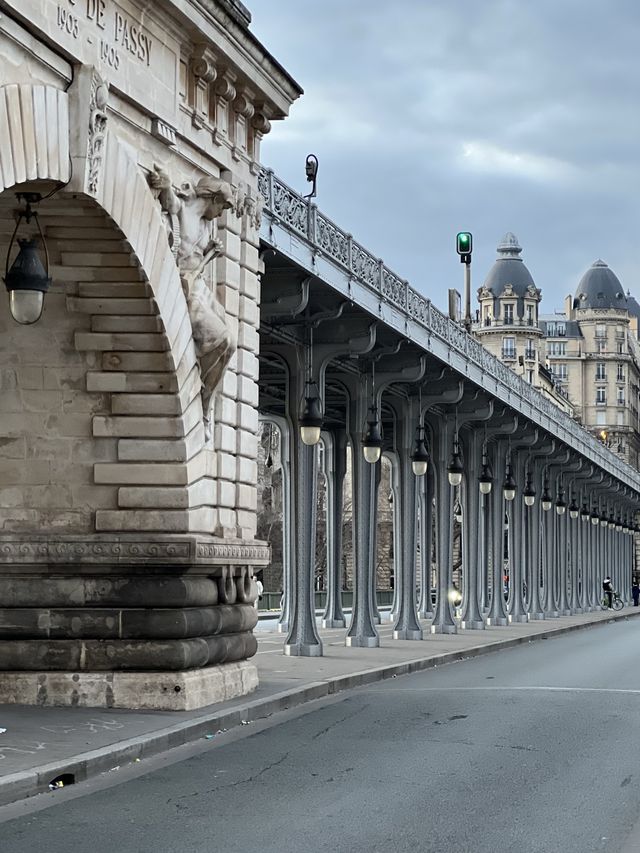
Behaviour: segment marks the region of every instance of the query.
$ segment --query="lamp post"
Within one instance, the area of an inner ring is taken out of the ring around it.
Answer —
[[[15,228],[7,252],[4,282],[9,295],[9,306],[13,318],[22,325],[29,325],[38,321],[42,313],[45,295],[51,284],[49,273],[49,260],[47,248],[37,214],[31,207],[42,199],[40,193],[17,193],[17,199],[25,201],[25,209],[19,211]],[[11,251],[23,218],[29,225],[33,219],[37,226],[40,240],[45,256],[45,265],[43,265],[36,247],[37,237],[22,239],[18,238],[19,251],[10,268],[9,263]]]
[[[461,484],[464,470],[460,454],[457,430],[456,431],[453,442],[453,449],[451,459],[447,469],[448,481],[450,485],[456,487]]]

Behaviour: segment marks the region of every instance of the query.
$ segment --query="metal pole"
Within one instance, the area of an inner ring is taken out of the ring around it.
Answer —
[[[464,325],[467,332],[471,332],[471,264],[469,259],[469,262],[464,263],[464,302],[465,304]]]

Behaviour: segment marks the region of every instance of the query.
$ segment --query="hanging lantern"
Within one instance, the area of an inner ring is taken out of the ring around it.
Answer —
[[[506,467],[506,474],[503,486],[503,496],[506,501],[512,501],[515,499],[516,489],[517,488],[515,480],[512,473],[510,461]]]
[[[579,515],[579,509],[574,496],[572,496],[571,503],[569,507],[569,515],[572,520],[576,520]]]
[[[524,502],[526,506],[531,507],[535,504],[536,493],[532,483],[531,473],[529,472],[527,476],[526,484],[523,493]]]
[[[453,449],[452,456],[447,469],[448,481],[450,485],[455,487],[461,484],[464,471],[460,454],[457,433],[453,442]]]
[[[564,490],[560,488],[556,502],[556,510],[557,514],[561,516],[565,513],[566,509],[566,503],[564,499]]]
[[[317,444],[320,439],[321,429],[323,421],[322,404],[318,394],[316,384],[311,380],[307,380],[305,390],[305,396],[299,418],[300,435],[303,443],[309,446]]]
[[[544,511],[550,511],[552,504],[552,499],[549,490],[547,481],[545,483],[543,491],[541,498],[541,506]]]
[[[369,463],[373,464],[377,463],[381,456],[382,442],[382,434],[376,405],[372,404],[369,409],[369,413],[367,420],[366,428],[362,438],[364,459]]]
[[[25,211],[20,211],[7,253],[4,282],[9,295],[9,305],[12,316],[19,324],[28,325],[37,322],[42,313],[45,295],[51,285],[51,278],[49,274],[49,262],[46,244],[36,213],[32,210],[31,205],[41,200],[41,195],[34,193],[18,194],[18,200],[25,198],[26,206]],[[13,263],[9,266],[11,251],[23,218],[29,224],[33,218],[38,228],[39,237],[45,256],[45,265],[43,265],[36,244],[38,238],[18,239],[19,251]]]
[[[580,515],[581,521],[586,522],[589,518],[590,514],[587,506],[584,502],[580,511]]]
[[[428,465],[429,457],[424,438],[424,429],[422,425],[417,426],[417,432],[415,444],[413,452],[411,456],[412,464],[412,469],[415,476],[421,476],[426,474]]]
[[[598,526],[600,519],[600,518],[596,510],[594,509],[591,514],[590,518],[592,525],[597,526]]]

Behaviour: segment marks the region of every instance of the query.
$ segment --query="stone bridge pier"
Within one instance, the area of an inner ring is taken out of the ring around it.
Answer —
[[[126,3],[118,8],[139,34],[139,52],[116,51],[119,67],[111,67],[100,47],[116,21],[114,5],[106,2],[100,22],[81,4],[70,6],[71,30],[57,27],[56,5],[46,0],[0,3],[0,265],[15,263],[20,239],[43,233],[37,248],[52,280],[41,318],[30,326],[17,324],[4,304],[0,317],[0,702],[188,710],[249,692],[257,687],[254,572],[269,561],[268,544],[256,540],[258,326],[260,293],[258,146],[272,119],[283,118],[300,89],[250,34],[241,4],[214,3],[206,16],[198,3]],[[20,220],[26,196],[36,217]]]

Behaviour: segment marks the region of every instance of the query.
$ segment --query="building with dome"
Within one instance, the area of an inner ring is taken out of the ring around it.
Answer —
[[[557,386],[572,403],[575,416],[601,440],[636,467],[640,467],[640,423],[638,411],[638,397],[640,386],[640,347],[638,337],[640,305],[623,287],[617,276],[603,260],[596,260],[582,277],[573,296],[566,296],[564,313],[541,316],[540,323],[545,340],[547,361]]]
[[[546,315],[538,313],[542,294],[521,257],[522,249],[515,235],[508,232],[497,246],[497,258],[478,293],[479,307],[473,332],[489,350],[596,435],[602,441],[636,467],[640,467],[640,421],[638,407],[640,388],[640,304],[624,288],[615,274],[603,260],[596,260],[582,277],[573,296],[567,296],[563,312]]]
[[[512,368],[569,414],[573,414],[572,406],[562,387],[556,384],[545,362],[544,330],[540,324],[539,309],[542,294],[521,257],[522,249],[515,234],[508,232],[497,246],[498,256],[478,293],[479,309],[473,331],[487,349]]]

